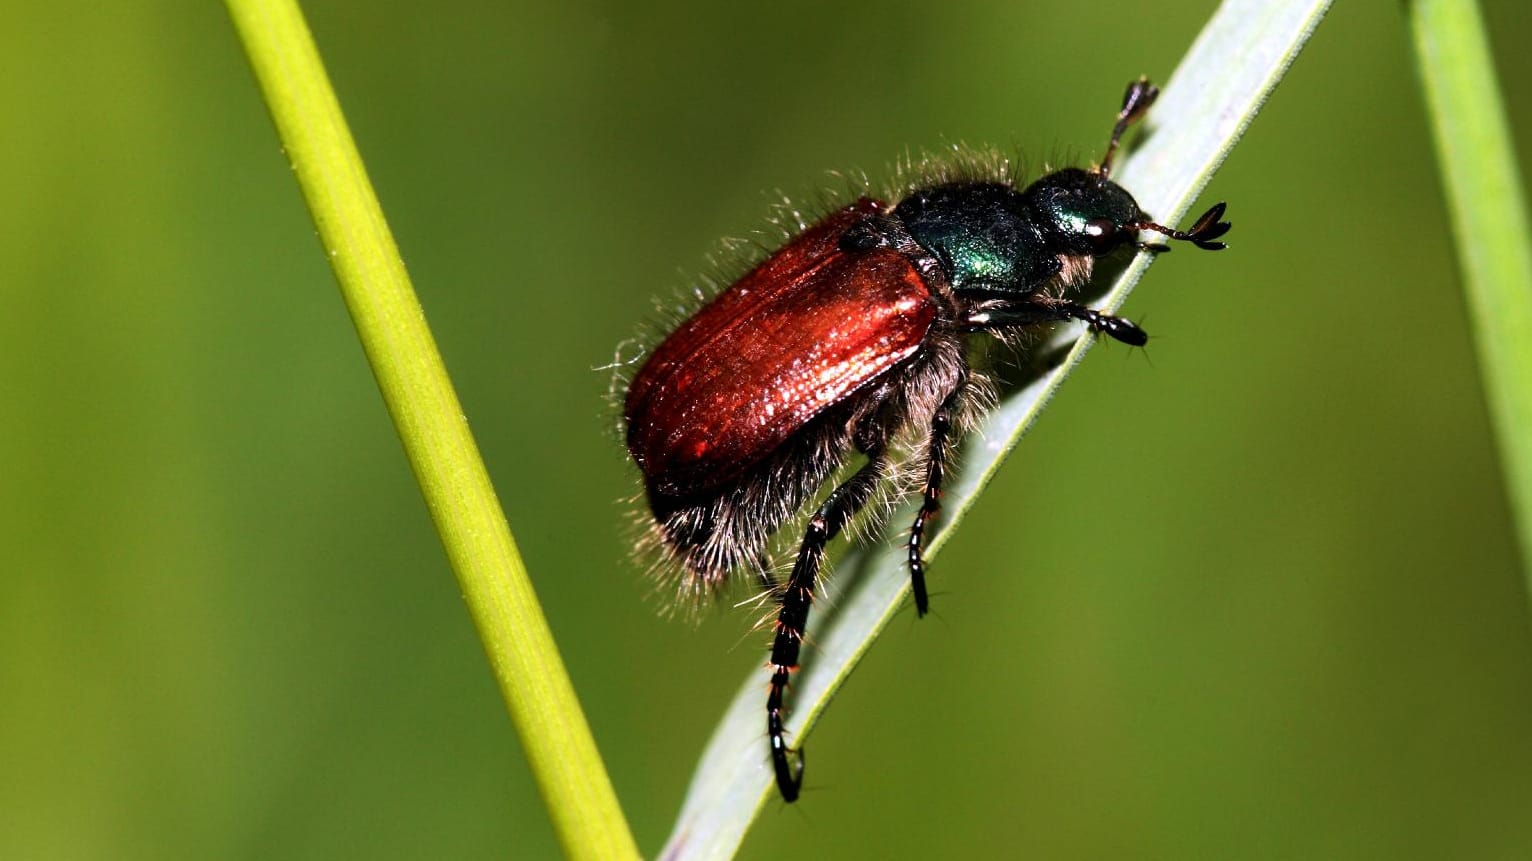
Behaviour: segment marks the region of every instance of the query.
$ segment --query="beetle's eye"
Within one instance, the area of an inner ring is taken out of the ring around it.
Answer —
[[[1087,221],[1084,226],[1084,234],[1095,253],[1101,253],[1112,249],[1116,243],[1118,231],[1117,225],[1110,219],[1098,218]]]

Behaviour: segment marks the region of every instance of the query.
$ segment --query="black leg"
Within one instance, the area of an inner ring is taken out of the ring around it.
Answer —
[[[1157,98],[1159,90],[1142,77],[1128,85],[1120,110],[1115,122],[1108,147],[1097,172],[1103,179],[1109,176],[1114,156],[1123,135],[1129,126],[1141,118],[1148,110]]]
[[[925,582],[925,568],[923,556],[926,523],[939,513],[944,470],[953,417],[966,384],[966,374],[934,414],[930,430],[927,473],[923,489],[922,504],[911,528],[907,548],[912,591],[918,616],[924,616],[930,607]]]
[[[885,462],[883,451],[869,453],[869,462],[831,493],[811,517],[790,577],[781,595],[780,608],[770,660],[771,676],[767,705],[769,739],[773,766],[779,791],[786,802],[793,802],[798,797],[803,775],[803,753],[797,750],[797,768],[792,767],[783,729],[783,700],[791,673],[797,670],[801,645],[818,575],[828,543],[869,500],[882,478]]]
[[[1071,302],[1019,303],[999,309],[975,312],[965,322],[965,327],[971,331],[989,330],[1077,319],[1085,322],[1093,332],[1106,335],[1133,346],[1144,346],[1148,340],[1148,334],[1133,322],[1123,318],[1105,314],[1086,306]]]

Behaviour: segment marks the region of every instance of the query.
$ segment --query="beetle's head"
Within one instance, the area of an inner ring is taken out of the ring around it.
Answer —
[[[1131,195],[1120,186],[1095,172],[1072,167],[1049,174],[1030,185],[1024,193],[1027,204],[1035,213],[1049,245],[1060,253],[1098,257],[1105,255],[1135,240],[1140,225],[1149,220]]]
[[[1221,202],[1207,211],[1190,231],[1179,231],[1154,223],[1125,189],[1108,179],[1104,171],[1069,168],[1046,175],[1029,186],[1022,195],[1034,213],[1049,245],[1061,254],[1101,257],[1129,244],[1144,250],[1166,251],[1167,246],[1138,242],[1138,233],[1146,230],[1158,232],[1172,239],[1188,241],[1205,250],[1220,250],[1226,246],[1216,240],[1229,230],[1229,223],[1220,221],[1225,207]]]

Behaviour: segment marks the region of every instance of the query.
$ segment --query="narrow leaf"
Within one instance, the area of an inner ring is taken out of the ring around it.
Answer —
[[[1525,187],[1518,168],[1483,21],[1474,0],[1416,0],[1408,6],[1414,33],[1416,53],[1474,333],[1480,370],[1520,544],[1524,573],[1532,587],[1532,232],[1523,195]]]
[[[293,0],[227,0],[228,9],[246,50],[384,400],[420,486],[566,855],[578,859],[637,858],[637,850],[546,622],[450,380],[301,11]]]

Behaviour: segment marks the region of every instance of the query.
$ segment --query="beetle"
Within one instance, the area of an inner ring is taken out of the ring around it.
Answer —
[[[1021,188],[1006,174],[937,177],[914,185],[893,203],[863,195],[798,233],[696,311],[656,346],[629,382],[623,404],[627,449],[642,474],[652,534],[685,587],[706,592],[746,569],[771,588],[777,605],[766,707],[770,759],[780,796],[790,803],[798,797],[803,779],[802,751],[789,748],[783,731],[784,695],[797,664],[827,545],[877,494],[899,467],[892,443],[899,434],[912,435],[923,469],[919,508],[906,538],[908,571],[917,615],[929,611],[923,550],[927,526],[936,515],[955,427],[985,400],[965,351],[971,333],[1006,334],[1077,319],[1091,331],[1137,347],[1147,343],[1148,334],[1136,324],[1067,299],[1065,291],[1088,281],[1095,260],[1127,247],[1160,252],[1169,246],[1138,241],[1146,230],[1208,250],[1223,249],[1225,203],[1214,205],[1186,232],[1155,223],[1109,175],[1123,133],[1154,103],[1159,91],[1142,77],[1128,86],[1099,167],[1058,169]],[[862,466],[813,504],[791,570],[784,583],[774,583],[769,566],[771,536],[803,509],[854,453],[866,458]]]

